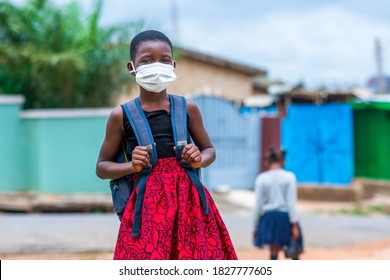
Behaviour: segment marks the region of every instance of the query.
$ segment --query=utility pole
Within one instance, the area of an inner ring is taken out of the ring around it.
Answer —
[[[171,25],[173,38],[173,42],[177,44],[179,41],[179,33],[178,22],[177,9],[177,5],[176,0],[171,0]]]
[[[384,77],[383,66],[382,47],[379,39],[376,39],[375,42],[375,53],[377,68],[377,77],[378,89],[378,93],[381,94],[385,93],[386,89],[385,88],[385,82]]]

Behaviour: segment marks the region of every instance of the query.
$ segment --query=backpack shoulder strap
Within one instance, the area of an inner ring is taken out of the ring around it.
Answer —
[[[170,102],[170,106],[171,120],[176,150],[176,156],[179,161],[181,166],[185,168],[185,170],[193,182],[200,196],[205,214],[207,215],[209,214],[206,196],[202,183],[199,176],[199,170],[201,169],[194,170],[189,163],[183,160],[181,156],[181,152],[187,144],[188,137],[187,126],[187,109],[185,97],[169,94]]]
[[[135,134],[137,141],[140,146],[147,146],[152,166],[156,164],[157,158],[157,152],[155,147],[154,142],[153,136],[145,115],[139,102],[138,97],[122,105],[123,108]]]
[[[186,101],[184,97],[170,94],[169,96],[170,100],[170,106],[171,120],[176,151],[176,157],[181,161],[181,152],[187,144],[188,137],[187,124],[187,112]]]
[[[148,122],[140,104],[138,98],[136,98],[122,105],[123,108],[131,125],[137,139],[139,145],[147,147],[150,158],[150,163],[148,166],[144,166],[141,171],[138,175],[136,180],[133,186],[138,186],[138,191],[136,201],[134,217],[134,221],[132,231],[132,237],[137,238],[139,234],[141,219],[142,208],[146,185],[148,178],[153,166],[157,163],[157,153],[152,133]]]

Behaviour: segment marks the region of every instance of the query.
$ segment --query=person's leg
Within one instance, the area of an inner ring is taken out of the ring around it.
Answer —
[[[278,253],[280,249],[278,245],[273,245],[275,244],[271,245],[270,246],[270,260],[277,260],[278,258]]]

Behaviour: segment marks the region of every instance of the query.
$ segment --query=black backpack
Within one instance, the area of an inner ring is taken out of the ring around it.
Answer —
[[[134,221],[132,233],[132,237],[138,237],[139,233],[141,214],[145,188],[148,177],[157,161],[157,152],[154,143],[153,136],[146,118],[138,99],[137,98],[121,105],[131,125],[137,139],[138,145],[147,147],[150,158],[150,164],[142,169],[138,175],[134,184],[132,184],[132,175],[130,175],[110,181],[110,185],[114,207],[116,213],[121,221],[123,213],[129,198],[133,190],[138,186],[138,191],[137,195]],[[181,158],[181,153],[183,149],[187,144],[187,112],[186,101],[184,97],[169,94],[171,118],[172,125],[176,150],[176,156],[182,166],[186,171],[196,187],[197,191],[200,196],[205,214],[209,214],[207,205],[205,192],[199,176],[200,169],[195,170],[186,162]],[[124,162],[127,158],[124,140],[122,140],[122,150],[118,156],[118,162]]]

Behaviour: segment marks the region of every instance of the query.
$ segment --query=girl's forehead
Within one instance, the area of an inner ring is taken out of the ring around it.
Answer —
[[[152,52],[156,52],[167,53],[172,54],[172,50],[170,46],[167,42],[161,41],[142,41],[138,47],[137,54],[137,56],[141,54],[141,53]]]

